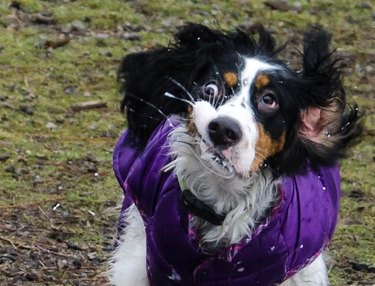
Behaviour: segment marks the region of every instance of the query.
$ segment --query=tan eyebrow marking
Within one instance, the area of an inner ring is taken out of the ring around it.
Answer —
[[[236,74],[232,72],[227,72],[225,73],[224,74],[224,80],[227,84],[230,88],[231,87],[235,86],[238,82],[238,78]]]
[[[256,87],[259,89],[266,86],[270,83],[270,80],[268,76],[264,74],[261,74],[257,76],[255,82]]]

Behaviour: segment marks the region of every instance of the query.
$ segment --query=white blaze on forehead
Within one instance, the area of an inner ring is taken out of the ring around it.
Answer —
[[[250,102],[250,89],[258,74],[263,71],[268,70],[277,69],[277,67],[257,59],[253,58],[244,58],[245,63],[242,71],[239,71],[241,83],[239,92],[226,102],[216,108],[212,106],[210,102],[206,101],[198,101],[193,104],[193,120],[198,132],[207,143],[211,142],[208,132],[208,124],[214,119],[221,116],[228,116],[233,118],[239,123],[242,133],[240,141],[234,146],[222,151],[222,155],[229,160],[229,161],[238,172],[244,176],[248,175],[253,161],[254,161],[256,154],[255,148],[258,136],[257,123]]]
[[[240,76],[241,80],[241,89],[239,95],[241,98],[245,99],[245,102],[249,103],[250,93],[250,88],[256,77],[259,73],[260,72],[266,70],[277,69],[277,67],[269,64],[267,63],[254,58],[245,58],[245,64]]]

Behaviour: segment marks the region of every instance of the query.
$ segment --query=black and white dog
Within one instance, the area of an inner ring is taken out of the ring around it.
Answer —
[[[122,108],[127,114],[128,130],[124,140],[118,145],[114,160],[116,165],[125,160],[132,161],[129,167],[115,167],[117,177],[131,202],[123,208],[118,244],[110,269],[111,282],[116,285],[276,285],[328,285],[327,273],[321,252],[332,236],[337,217],[339,185],[338,179],[330,173],[350,142],[360,133],[358,110],[354,107],[346,111],[346,101],[336,61],[329,50],[330,35],[319,26],[311,27],[305,35],[301,69],[296,72],[276,56],[281,49],[276,48],[274,38],[262,27],[258,27],[258,40],[238,29],[232,32],[222,32],[197,24],[189,24],[180,28],[174,37],[175,41],[167,47],[161,47],[125,56],[118,76],[123,82],[123,95]],[[164,199],[174,193],[158,191],[172,180],[178,182],[178,191],[182,198],[179,208],[164,203]],[[185,235],[184,242],[194,254],[184,253],[185,248],[179,246],[171,223],[163,227],[164,222],[175,217]],[[155,163],[146,162],[155,148],[164,152],[164,160],[160,169],[154,170]],[[148,190],[140,190],[151,177],[156,183]],[[322,228],[322,239],[313,240],[311,233],[319,232],[318,228]],[[164,130],[168,133],[164,141],[156,137]],[[137,174],[139,164],[150,164],[142,169],[144,173]],[[209,272],[201,271],[202,264],[209,265]],[[287,230],[292,221],[296,222],[293,230]],[[276,239],[266,237],[265,232],[271,233]],[[271,252],[282,249],[277,255],[270,256]],[[284,236],[281,244],[278,231]],[[256,264],[249,260],[256,256]],[[267,244],[268,252],[261,250]],[[168,178],[158,181],[157,176]],[[288,252],[297,253],[293,258]]]

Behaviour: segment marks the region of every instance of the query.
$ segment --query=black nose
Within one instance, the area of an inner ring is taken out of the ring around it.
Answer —
[[[215,146],[228,147],[235,145],[241,138],[242,132],[239,123],[235,120],[227,116],[221,116],[211,121],[208,126],[208,133],[210,138],[212,142]]]

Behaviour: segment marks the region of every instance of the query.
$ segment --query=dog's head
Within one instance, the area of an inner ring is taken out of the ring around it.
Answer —
[[[145,146],[150,135],[159,123],[171,114],[177,114],[186,119],[186,131],[195,140],[199,155],[218,172],[233,172],[242,177],[247,177],[267,165],[277,174],[286,174],[300,170],[307,160],[314,166],[331,164],[342,154],[346,146],[358,133],[358,115],[356,106],[345,113],[346,101],[340,78],[340,73],[329,49],[330,35],[319,26],[311,27],[305,35],[301,71],[296,71],[288,67],[286,63],[275,57],[280,49],[276,49],[274,38],[261,26],[258,30],[258,40],[240,30],[229,33],[212,30],[202,25],[190,24],[181,28],[175,35],[175,42],[171,45],[129,55],[123,59],[120,71],[120,79],[124,81],[122,107],[126,112],[133,145],[141,149]]]

